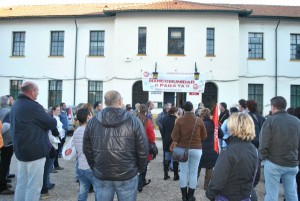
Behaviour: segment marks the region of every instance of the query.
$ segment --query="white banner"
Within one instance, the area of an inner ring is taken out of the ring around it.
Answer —
[[[153,74],[146,71],[144,71],[142,77],[143,87],[143,91],[153,91],[174,92],[198,92],[202,93],[204,92],[205,82],[205,75],[200,75],[199,79],[195,81],[194,74],[192,73],[181,74],[177,73],[158,73],[158,75],[157,79],[153,79]]]

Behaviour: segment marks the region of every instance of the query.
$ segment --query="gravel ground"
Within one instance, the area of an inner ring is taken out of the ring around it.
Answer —
[[[149,165],[149,169],[147,175],[147,179],[151,179],[153,181],[143,189],[142,193],[138,193],[138,201],[164,201],[168,200],[173,201],[181,201],[181,194],[179,186],[179,181],[173,181],[173,172],[170,173],[171,179],[167,180],[163,180],[162,147],[161,139],[158,138],[157,143],[159,149],[159,153],[156,159],[152,161]],[[51,182],[56,184],[53,190],[49,191],[51,198],[45,199],[48,201],[73,201],[77,200],[77,195],[79,187],[78,183],[75,182],[75,158],[69,161],[59,159],[60,166],[66,168],[63,170],[61,170],[56,173],[51,173]],[[204,171],[202,171],[201,176],[198,182],[198,186],[195,192],[196,200],[205,201],[209,200],[205,196],[205,192],[203,189],[204,175]],[[258,195],[258,200],[261,201],[263,200],[265,190],[264,186],[263,177],[260,182],[255,188]],[[11,167],[11,173],[17,173],[17,165],[15,156],[13,156]],[[14,196],[8,196],[0,195],[0,201],[12,201]],[[94,199],[94,193],[90,193],[88,200],[93,201]],[[16,183],[16,178],[14,178],[12,182],[13,188],[14,190]],[[279,200],[283,200],[282,196],[283,192],[282,187],[281,189]],[[156,131],[156,134],[160,133]],[[114,200],[117,200],[116,196]]]

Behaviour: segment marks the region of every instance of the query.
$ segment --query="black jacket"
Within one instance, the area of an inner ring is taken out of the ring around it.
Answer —
[[[226,108],[225,111],[220,113],[219,117],[219,121],[222,125],[224,121],[229,118],[229,112]]]
[[[222,195],[226,197],[231,201],[240,201],[245,198],[250,197],[252,186],[253,178],[255,171],[257,163],[257,152],[255,146],[250,142],[242,140],[236,137],[232,137],[231,142],[227,147],[219,156],[212,174],[211,180],[208,188],[206,192],[206,196],[211,200],[215,200],[216,195]],[[260,178],[260,174],[256,174],[254,187],[258,183]],[[257,172],[261,172],[259,167]]]
[[[166,151],[170,152],[170,150],[169,149],[173,141],[171,137],[171,134],[173,130],[176,118],[176,116],[174,115],[168,115],[166,116],[165,116],[162,122],[162,131],[161,135],[162,135],[163,146],[163,150]]]
[[[56,128],[57,123],[55,119],[45,112],[44,108],[38,103],[21,94],[18,99],[13,105],[11,109],[10,115],[10,119],[11,125],[10,130],[12,137],[13,145],[15,154],[18,160],[27,162],[36,160],[45,157],[50,151],[52,146],[49,140],[48,131]]]
[[[143,125],[140,120],[123,109],[117,108],[107,107],[100,112],[94,117],[88,121],[85,131],[83,141],[83,151],[90,167],[97,178],[103,180],[118,181],[122,181],[130,179],[134,177],[146,167],[148,152],[148,142]]]
[[[207,168],[212,169],[215,165],[216,161],[218,157],[218,152],[217,154],[214,150],[214,126],[215,128],[213,121],[210,119],[203,119],[204,124],[206,129],[207,134],[207,138],[206,139],[201,141],[202,145],[202,154],[199,166],[201,168]],[[223,136],[223,132],[219,127],[218,134],[218,138],[222,138]]]

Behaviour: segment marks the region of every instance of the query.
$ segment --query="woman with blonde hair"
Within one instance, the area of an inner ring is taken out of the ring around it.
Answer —
[[[259,174],[255,173],[260,171],[259,169],[259,161],[257,149],[255,147],[251,142],[255,136],[254,124],[252,118],[247,113],[236,113],[231,115],[227,122],[231,137],[231,141],[226,150],[222,152],[219,156],[212,174],[211,180],[205,195],[211,200],[228,200],[232,201],[251,200],[256,200],[254,189],[259,180]]]

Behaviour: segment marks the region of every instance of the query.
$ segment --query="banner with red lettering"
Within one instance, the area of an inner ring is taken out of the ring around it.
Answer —
[[[153,78],[153,73],[148,73],[150,72],[144,71],[142,77],[143,87],[143,91],[152,91],[173,92],[198,92],[202,93],[204,92],[205,82],[205,75],[200,75],[198,80],[195,79],[193,73],[158,73],[158,77],[157,78]]]

